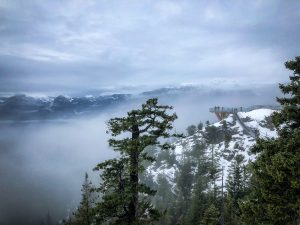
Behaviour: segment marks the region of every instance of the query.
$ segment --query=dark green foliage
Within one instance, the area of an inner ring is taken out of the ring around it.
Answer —
[[[212,125],[213,126],[208,126],[205,128],[206,132],[206,136],[205,137],[207,144],[207,148],[210,152],[210,158],[208,159],[209,165],[209,172],[213,190],[213,201],[215,201],[217,197],[218,193],[218,188],[216,184],[216,180],[219,178],[221,169],[220,171],[219,158],[220,156],[215,153],[215,145],[220,141],[222,136],[219,129],[216,127]]]
[[[192,167],[193,163],[191,162],[189,158],[187,158],[184,163],[180,165],[179,172],[177,175],[176,180],[177,180],[176,185],[177,190],[176,195],[177,193],[176,215],[180,215],[180,217],[177,216],[178,220],[181,224],[185,224],[185,219],[187,212],[187,208],[188,208],[191,196],[191,191],[193,183],[193,171]]]
[[[203,157],[204,159],[205,152],[207,148],[207,146],[205,142],[197,142],[193,147],[192,151],[191,151],[190,155],[198,161],[204,162],[202,161],[204,161]]]
[[[222,125],[222,129],[225,131],[228,130],[228,126],[226,120],[222,120],[224,121],[221,121]]]
[[[195,174],[194,181],[193,189],[190,203],[187,209],[187,215],[186,224],[193,225],[198,225],[202,218],[206,209],[210,203],[210,197],[207,192],[209,187],[210,177],[210,160],[206,157],[205,152],[207,146],[203,143],[199,143],[193,147],[193,156],[197,163],[197,173]]]
[[[95,199],[96,199],[93,192],[93,187],[91,182],[88,178],[88,174],[86,172],[84,182],[81,189],[82,193],[82,198],[79,206],[77,210],[69,220],[64,223],[67,225],[89,225],[93,224],[93,208],[95,203]]]
[[[96,205],[95,209],[96,213],[95,217],[99,225],[100,224],[105,221],[109,221],[113,224],[117,224],[119,221],[122,225],[122,219],[128,219],[127,212],[128,214],[128,206],[126,209],[125,206],[130,199],[126,192],[131,191],[125,188],[129,185],[129,174],[125,168],[127,159],[122,158],[118,159],[108,160],[98,165],[94,170],[103,170],[101,176],[102,181],[101,186],[97,190],[102,196],[102,201]]]
[[[180,172],[177,178],[177,187],[179,191],[183,198],[183,201],[188,201],[190,197],[192,184],[193,182],[192,166],[192,162],[189,160],[188,160],[184,162],[180,169]]]
[[[260,152],[260,154],[253,166],[253,174],[255,182],[248,205],[247,213],[249,218],[254,216],[262,219],[254,224],[298,224],[297,220],[299,219],[300,195],[300,134],[299,130],[289,134],[289,137],[281,137],[276,140],[260,140],[253,149],[254,152]],[[260,216],[263,211],[264,215]]]
[[[227,180],[226,185],[227,194],[225,202],[226,207],[225,208],[226,210],[225,217],[226,224],[234,225],[238,225],[241,224],[240,214],[241,214],[240,210],[239,203],[246,195],[248,190],[248,182],[249,176],[247,168],[243,165],[244,161],[244,156],[242,155],[237,155],[231,163]]]
[[[281,84],[280,89],[288,96],[278,99],[283,108],[282,111],[275,113],[272,119],[279,132],[279,137],[276,139],[258,140],[251,152],[258,153],[257,160],[252,164],[253,172],[253,187],[248,200],[241,203],[243,211],[243,218],[246,224],[282,225],[283,224],[298,225],[300,218],[300,126],[300,57],[296,57],[295,61],[290,61],[285,64],[288,69],[292,70],[295,73],[290,77],[291,83],[285,85]]]
[[[294,129],[299,129],[300,125],[300,56],[297,56],[294,61],[289,61],[285,63],[286,68],[293,71],[293,75],[289,77],[291,82],[285,85],[281,83],[279,86],[281,90],[286,96],[282,98],[277,98],[277,100],[284,108],[279,112],[274,114],[273,118],[273,122],[278,129],[282,125],[285,127],[281,128],[281,132],[286,132],[290,131]]]
[[[245,191],[244,189],[246,185],[245,184],[247,178],[245,174],[246,174],[245,170],[246,170],[245,166],[243,165],[244,157],[243,155],[237,155],[232,162],[228,172],[229,172],[226,185],[228,194],[234,200],[234,204],[237,208],[237,200],[242,198],[244,195]]]
[[[212,144],[216,144],[223,140],[223,134],[222,130],[221,130],[215,126],[214,125],[210,125],[205,127],[205,137],[207,141],[207,143]]]
[[[211,204],[206,210],[204,214],[204,216],[200,223],[200,225],[217,225],[219,220],[219,212],[217,208],[216,208],[214,204]]]
[[[172,207],[172,202],[174,201],[174,197],[175,197],[171,190],[172,188],[165,176],[159,175],[158,174],[157,181],[158,186],[157,190],[157,194],[155,200],[157,203],[158,204],[154,204],[161,209],[167,209],[171,207]]]
[[[162,217],[157,224],[162,225],[170,224],[171,222],[171,215],[174,211],[175,195],[172,191],[172,188],[166,177],[162,175],[158,175],[157,180],[157,192],[154,198],[154,205],[161,211],[165,211],[164,215]]]
[[[209,178],[208,180],[207,174],[202,176],[198,175],[197,180],[194,186],[190,203],[187,209],[186,224],[193,225],[198,225],[199,223],[203,217],[205,211],[211,201],[210,197],[207,193],[208,185]]]
[[[199,122],[198,126],[197,124],[197,129],[200,130],[204,129],[203,128],[203,123],[201,122]]]
[[[176,209],[174,217],[176,217],[172,224],[189,225],[199,225],[202,220],[207,209],[212,205],[220,205],[221,199],[219,193],[219,187],[215,184],[220,175],[219,160],[219,155],[214,153],[216,140],[209,139],[214,143],[210,143],[206,139],[201,142],[197,142],[193,147],[192,151],[184,153],[184,158],[179,166],[179,172],[177,176],[177,180],[176,187],[178,191],[176,194]],[[215,128],[213,132],[210,133],[212,137],[215,133]],[[218,216],[216,220],[219,220]]]
[[[225,142],[225,146],[228,147],[228,143],[231,141],[232,137],[231,131],[228,128],[227,122],[224,119],[222,122],[222,128],[223,138]]]
[[[192,125],[188,126],[186,130],[187,130],[187,134],[190,136],[195,134],[197,130],[196,126],[195,125]]]
[[[164,150],[168,150],[173,147],[168,143],[160,143],[161,138],[170,138],[171,136],[168,131],[172,129],[172,123],[177,117],[175,113],[170,115],[166,112],[173,108],[169,106],[159,105],[157,99],[150,99],[139,109],[128,112],[126,117],[120,118],[114,118],[108,121],[108,129],[112,136],[109,140],[109,145],[116,151],[120,152],[120,158],[106,161],[97,165],[96,170],[102,170],[101,176],[102,182],[100,186],[97,190],[101,195],[101,201],[96,205],[95,212],[95,217],[98,224],[104,223],[113,224],[126,224],[130,225],[149,224],[159,219],[161,213],[151,205],[150,197],[155,195],[155,191],[150,188],[146,185],[140,182],[139,175],[145,171],[145,162],[154,162],[155,158],[147,153],[146,148],[150,146],[157,146]],[[115,137],[130,133],[130,137],[127,135],[120,140]]]

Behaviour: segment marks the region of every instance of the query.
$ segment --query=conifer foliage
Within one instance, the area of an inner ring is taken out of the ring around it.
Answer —
[[[253,164],[253,188],[248,201],[243,202],[241,205],[243,209],[243,217],[246,224],[267,224],[278,225],[287,224],[294,225],[299,224],[300,220],[300,57],[296,57],[295,60],[291,61],[285,63],[286,68],[293,71],[293,75],[290,78],[290,83],[285,85],[281,83],[280,88],[285,96],[277,99],[283,108],[280,112],[275,113],[272,118],[274,123],[278,130],[279,136],[277,139],[259,140],[252,150],[255,153],[259,153],[257,159]]]
[[[161,213],[152,206],[149,197],[154,195],[156,192],[144,184],[140,181],[139,176],[145,169],[143,165],[147,161],[154,162],[155,158],[149,155],[145,149],[150,146],[158,146],[163,150],[167,150],[173,147],[168,142],[161,143],[161,140],[173,136],[168,132],[173,128],[172,123],[177,117],[175,113],[169,114],[172,107],[164,105],[158,105],[158,100],[155,98],[149,100],[139,109],[128,112],[126,117],[109,119],[108,124],[108,131],[113,136],[109,141],[109,145],[116,151],[120,153],[120,157],[116,159],[108,160],[102,163],[98,164],[95,170],[102,170],[101,176],[102,182],[100,186],[97,190],[102,197],[100,202],[96,204],[95,212],[95,216],[97,224],[125,224],[129,225],[150,224],[159,218]]]
[[[81,189],[82,193],[82,198],[79,206],[76,212],[73,213],[73,216],[68,219],[64,224],[67,225],[92,225],[93,223],[93,208],[95,203],[96,197],[93,192],[93,187],[91,182],[87,173],[85,173],[84,183],[83,184]]]
[[[243,155],[238,154],[232,161],[228,171],[228,175],[227,179],[226,186],[227,193],[225,201],[225,223],[232,225],[237,225],[241,224],[240,215],[241,214],[239,205],[238,203],[244,199],[247,194],[248,186],[248,179],[249,175],[246,167],[244,164],[245,160]]]
[[[201,222],[200,221],[200,225],[217,225],[219,220],[219,213],[217,208],[213,205],[213,204],[209,206],[206,210],[204,214],[204,216]]]

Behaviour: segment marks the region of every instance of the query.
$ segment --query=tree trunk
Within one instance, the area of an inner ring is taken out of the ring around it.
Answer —
[[[137,220],[137,215],[138,195],[138,183],[139,179],[138,175],[139,161],[139,127],[135,124],[132,128],[132,137],[133,147],[130,154],[130,183],[132,188],[131,191],[131,200],[129,204],[129,218],[128,225],[132,225],[136,224]]]

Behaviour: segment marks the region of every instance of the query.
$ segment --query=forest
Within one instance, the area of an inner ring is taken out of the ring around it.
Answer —
[[[254,160],[246,161],[245,157],[237,152],[226,156],[229,163],[227,171],[222,164],[220,154],[224,156],[229,143],[234,141],[234,135],[229,128],[230,124],[224,119],[219,127],[213,125],[208,122],[189,126],[186,134],[178,134],[174,132],[173,123],[178,117],[171,106],[159,104],[159,100],[155,98],[149,99],[140,108],[128,112],[126,116],[110,119],[107,124],[109,133],[111,137],[108,141],[110,147],[120,155],[116,158],[110,159],[95,165],[94,171],[99,174],[101,180],[100,184],[93,184],[86,173],[82,187],[82,198],[77,210],[73,212],[72,216],[63,220],[65,225],[109,225],[136,225],[143,224],[166,225],[234,225],[246,224],[251,225],[280,225],[284,224],[295,225],[300,225],[300,92],[300,56],[284,64],[291,73],[289,83],[278,85],[284,97],[277,99],[283,109],[275,112],[268,119],[270,126],[277,130],[278,138],[258,138],[249,151],[256,156]],[[174,142],[184,138],[193,138],[196,133],[200,133],[203,137],[200,142],[196,140],[190,151],[184,151],[179,162],[174,153]],[[175,178],[170,182],[168,176],[160,174],[154,177],[149,171],[162,166],[167,169],[171,167],[176,164]],[[223,151],[217,151],[217,145],[220,141],[226,144]]]

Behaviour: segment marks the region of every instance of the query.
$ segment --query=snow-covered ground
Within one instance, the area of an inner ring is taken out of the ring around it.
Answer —
[[[259,134],[261,138],[268,137],[268,138],[277,137],[277,134],[275,130],[272,130],[262,125],[266,122],[266,117],[270,117],[274,110],[266,109],[256,109],[258,110],[253,110],[249,112],[240,112],[238,113],[241,119],[242,118],[249,118],[252,120],[250,121],[245,123],[246,126],[257,130],[259,131]]]
[[[244,130],[242,125],[238,122],[233,114],[230,114],[224,121],[220,121],[211,125],[221,129],[225,120],[227,127],[231,134],[231,140],[227,143],[223,140],[213,145],[215,153],[219,158],[220,167],[224,169],[224,179],[226,180],[228,172],[228,169],[231,163],[231,159],[238,154],[244,156],[244,165],[255,159],[255,155],[251,154],[250,149],[256,142],[256,140]],[[192,151],[194,146],[198,143],[205,142],[206,131],[204,127],[202,130],[198,130],[194,135],[179,139],[174,143],[175,147],[174,153],[177,162],[172,165],[168,165],[167,163],[162,163],[158,168],[154,165],[147,168],[148,175],[152,176],[155,182],[159,174],[165,177],[174,188],[176,175],[178,171],[178,167],[183,161],[188,153]],[[276,138],[277,136],[276,130],[273,127],[268,118],[275,111],[270,109],[257,109],[247,112],[239,112],[238,115],[247,127],[255,131],[260,138]],[[206,153],[208,157],[211,154],[208,146]]]

